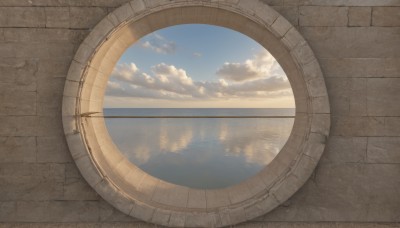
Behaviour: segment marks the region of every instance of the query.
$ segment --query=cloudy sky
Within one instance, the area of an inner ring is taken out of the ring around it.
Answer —
[[[241,33],[220,27],[205,25],[180,25],[159,30],[142,38],[127,50],[116,65],[108,83],[104,107],[162,108],[294,108],[294,103],[292,90],[285,74],[282,69],[272,56],[259,44]]]

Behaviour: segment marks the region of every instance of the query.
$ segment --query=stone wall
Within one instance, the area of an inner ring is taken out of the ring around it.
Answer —
[[[331,103],[332,125],[327,147],[321,160],[311,179],[288,201],[273,211],[247,224],[277,224],[272,222],[400,222],[400,63],[400,0],[264,0],[296,26],[313,49],[321,65],[325,78]],[[95,226],[100,222],[124,224],[143,224],[119,212],[99,197],[83,179],[73,162],[66,144],[61,122],[61,106],[64,83],[73,55],[89,31],[108,13],[129,0],[0,0],[0,223],[89,223]]]

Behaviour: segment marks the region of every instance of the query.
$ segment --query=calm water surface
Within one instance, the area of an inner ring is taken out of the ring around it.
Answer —
[[[294,118],[150,118],[106,118],[106,125],[113,140],[123,154],[133,163],[149,174],[169,182],[194,188],[210,189],[215,188],[221,188],[236,184],[254,175],[266,166],[278,153],[289,137],[293,124]],[[104,109],[105,116],[228,116],[294,116],[294,109]]]

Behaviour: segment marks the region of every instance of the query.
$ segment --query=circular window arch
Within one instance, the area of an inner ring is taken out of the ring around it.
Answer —
[[[196,1],[179,1],[155,0],[151,1],[135,0],[122,6],[104,18],[91,32],[79,48],[71,64],[65,85],[62,110],[64,131],[72,156],[80,171],[89,184],[108,202],[123,212],[142,220],[162,225],[173,226],[202,227],[233,225],[257,217],[270,211],[285,201],[303,185],[312,173],[324,149],[330,126],[330,117],[329,102],[323,76],[317,61],[310,47],[294,27],[283,17],[263,2],[255,0]],[[95,118],[97,113],[102,113],[104,94],[109,76],[119,58],[128,47],[145,35],[159,29],[174,25],[196,23],[223,26],[240,32],[257,41],[271,53],[283,68],[292,86],[296,105],[296,115],[292,132],[286,144],[272,162],[256,175],[237,185],[221,189],[194,189],[165,182],[149,175],[129,162],[118,150],[108,134],[103,118]]]

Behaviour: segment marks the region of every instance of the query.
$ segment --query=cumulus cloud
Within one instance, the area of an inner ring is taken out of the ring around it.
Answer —
[[[210,100],[214,99],[224,100],[234,98],[271,98],[292,96],[290,84],[282,70],[276,68],[275,63],[269,60],[269,54],[262,53],[256,56],[252,59],[238,65],[248,67],[248,69],[254,70],[254,74],[247,74],[246,79],[240,79],[233,77],[221,77],[217,80],[213,81],[196,81],[191,78],[185,70],[176,67],[172,65],[161,63],[151,67],[151,71],[147,73],[140,70],[134,63],[117,65],[114,70],[109,81],[106,96],[145,98],[173,100]],[[247,72],[242,70],[238,72]]]
[[[259,78],[263,78],[269,76],[279,76],[283,77],[284,73],[279,65],[276,61],[274,57],[267,51],[263,51],[255,55],[252,59],[248,59],[242,63],[236,63],[226,62],[222,67],[217,70],[216,74],[220,77],[227,80],[232,81],[240,82]]]
[[[140,45],[144,48],[146,48],[152,50],[158,53],[165,54],[170,54],[175,53],[176,49],[176,43],[172,41],[170,41],[166,39],[160,35],[156,33],[149,38],[149,39],[145,41]]]

